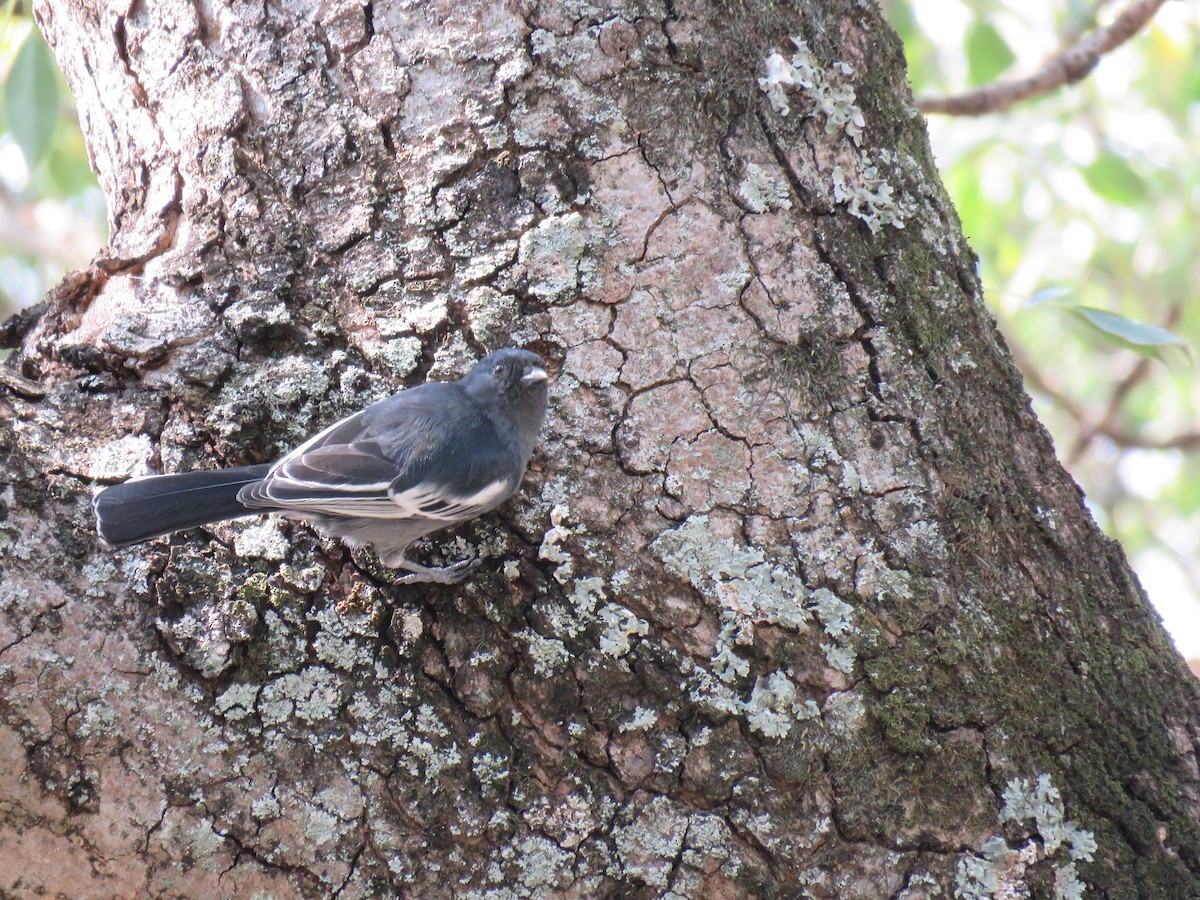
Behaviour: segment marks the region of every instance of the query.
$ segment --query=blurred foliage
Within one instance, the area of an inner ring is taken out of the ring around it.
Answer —
[[[106,240],[104,200],[91,169],[70,95],[50,52],[23,5],[11,0],[0,7],[0,319],[38,300],[70,269],[83,267]]]
[[[1195,4],[1167,4],[1145,30],[1106,57],[1085,81],[1000,113],[975,118],[929,115],[931,139],[946,183],[980,263],[989,301],[1024,372],[1039,415],[1055,437],[1060,456],[1080,483],[1101,526],[1121,542],[1184,655],[1200,657],[1200,528],[1200,392],[1188,347],[1200,347],[1200,305],[1189,300],[1200,273],[1195,236],[1200,210],[1200,14]],[[905,42],[914,94],[953,93],[990,80],[1024,76],[1125,5],[1101,0],[1055,0],[1039,5],[1019,0],[884,0],[884,8]]]

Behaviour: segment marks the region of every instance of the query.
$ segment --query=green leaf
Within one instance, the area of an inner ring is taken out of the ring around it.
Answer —
[[[58,131],[41,167],[34,175],[30,185],[37,193],[56,198],[76,197],[88,189],[97,187],[97,177],[92,173],[81,133],[73,127],[63,127]]]
[[[1027,309],[1034,308],[1043,304],[1060,299],[1070,293],[1070,289],[1066,287],[1057,286],[1044,288],[1037,291],[1025,302],[1023,308]]]
[[[990,83],[1011,66],[1017,58],[999,31],[990,22],[975,22],[968,28],[964,48],[967,60],[969,83],[974,86]]]
[[[50,148],[60,116],[56,66],[47,46],[36,31],[31,31],[17,52],[3,86],[6,122],[30,169],[35,168]]]
[[[1083,175],[1087,184],[1096,194],[1105,199],[1124,206],[1134,206],[1144,201],[1149,193],[1146,182],[1133,170],[1125,159],[1109,151],[1102,151],[1095,161],[1083,169]]]
[[[1162,359],[1157,350],[1170,347],[1179,349],[1191,360],[1190,349],[1185,341],[1164,328],[1134,321],[1109,311],[1085,306],[1064,307],[1101,333],[1107,340],[1142,354]]]

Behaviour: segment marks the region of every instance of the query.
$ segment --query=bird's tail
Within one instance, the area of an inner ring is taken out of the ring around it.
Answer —
[[[261,480],[269,472],[270,464],[147,477],[132,480],[106,489],[93,498],[98,534],[111,546],[139,543],[171,532],[252,513],[236,499],[241,486]]]

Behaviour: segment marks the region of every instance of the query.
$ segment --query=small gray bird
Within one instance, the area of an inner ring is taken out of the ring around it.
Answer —
[[[549,378],[541,358],[528,350],[504,349],[488,354],[458,382],[433,382],[405,389],[332,425],[273,464],[137,478],[102,491],[93,500],[99,535],[113,547],[137,543],[171,532],[262,511],[277,511],[288,517],[306,520],[353,546],[373,545],[385,565],[409,572],[395,583],[433,582],[448,584],[462,581],[480,562],[476,558],[442,568],[423,567],[404,558],[410,543],[437,529],[465,522],[495,508],[518,490],[547,410]]]

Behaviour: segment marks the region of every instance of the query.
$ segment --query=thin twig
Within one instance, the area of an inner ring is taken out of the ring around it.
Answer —
[[[1082,80],[1099,62],[1102,57],[1141,30],[1166,0],[1134,0],[1110,25],[1099,28],[1053,56],[1036,72],[1023,79],[997,82],[957,94],[924,96],[916,99],[916,106],[924,112],[957,115],[980,115],[1004,110],[1018,102]]]

